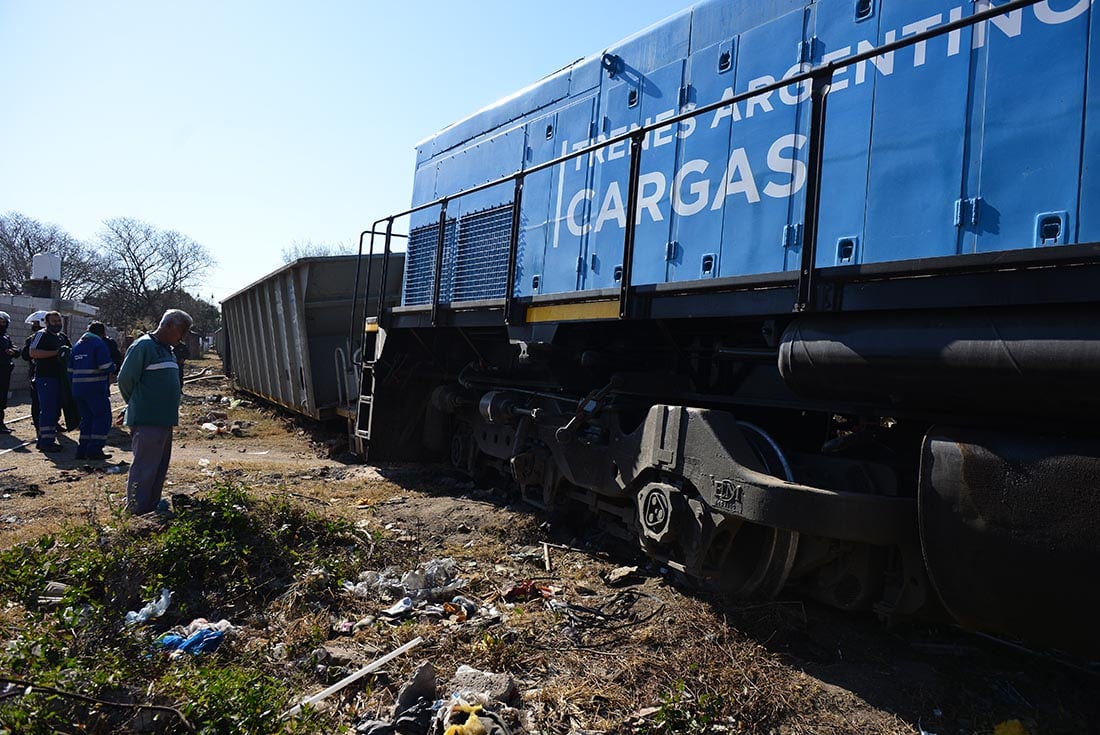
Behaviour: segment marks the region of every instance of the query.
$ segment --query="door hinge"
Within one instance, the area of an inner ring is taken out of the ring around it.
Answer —
[[[782,247],[787,249],[792,248],[797,248],[801,246],[802,230],[802,223],[797,224],[789,224],[784,226],[782,237]]]
[[[813,60],[817,37],[812,35],[808,40],[800,41],[797,48],[797,63],[811,63]]]
[[[958,228],[966,225],[977,226],[979,220],[981,197],[973,198],[961,198],[956,200],[954,208],[954,226]]]

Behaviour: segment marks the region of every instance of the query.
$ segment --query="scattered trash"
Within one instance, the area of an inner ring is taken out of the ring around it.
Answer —
[[[483,704],[470,702],[462,696],[452,696],[451,702],[440,708],[435,718],[434,731],[443,731],[445,735],[511,735],[511,732],[498,716],[486,710]]]
[[[417,600],[438,601],[450,597],[458,590],[467,585],[467,579],[455,579],[456,563],[452,557],[430,561],[420,567],[405,574],[400,582],[410,596]]]
[[[212,623],[205,618],[196,618],[186,626],[178,626],[165,633],[153,643],[153,647],[168,652],[171,658],[177,658],[186,655],[196,656],[200,654],[214,651],[219,647],[227,633],[233,629],[232,623],[224,619]]]
[[[605,579],[608,584],[613,586],[626,583],[633,576],[637,574],[638,566],[623,566],[612,570],[606,575]]]
[[[150,602],[138,611],[131,611],[126,613],[125,618],[125,624],[130,625],[147,622],[150,618],[161,617],[167,610],[173,593],[167,589],[162,589],[159,599]]]
[[[225,420],[220,419],[213,421],[208,421],[200,425],[202,429],[215,435],[219,435],[228,433],[239,437],[244,435],[244,430],[254,425],[254,422],[239,420],[235,420],[227,424]]]
[[[319,693],[310,697],[303,699],[301,703],[293,707],[282,715],[282,719],[297,715],[303,706],[314,704],[324,699],[333,693],[342,689],[348,685],[377,669],[389,661],[419,645],[423,641],[422,637],[417,637],[388,654],[374,661]]]
[[[48,581],[39,595],[36,602],[41,606],[52,606],[60,603],[64,595],[69,589],[70,585],[64,583],[53,581]]]
[[[399,618],[403,617],[411,612],[413,608],[413,600],[409,597],[405,597],[389,608],[381,611],[382,614],[391,618]]]
[[[247,453],[250,455],[266,455],[270,453],[270,450],[263,450],[265,451],[249,452]]]
[[[412,570],[401,574],[397,568],[388,568],[382,571],[366,571],[360,574],[358,583],[343,582],[344,589],[357,596],[368,597],[381,593],[384,599],[392,599],[397,596],[410,598],[414,603],[441,602],[450,599],[459,590],[467,586],[468,580],[456,577],[457,565],[452,557],[430,561]]]
[[[21,486],[16,486],[3,488],[1,497],[5,499],[9,499],[16,493],[22,496],[29,497],[37,497],[45,494],[37,484],[29,484]]]
[[[487,672],[464,665],[460,665],[457,669],[455,674],[446,686],[446,691],[461,692],[465,698],[470,699],[470,694],[475,694],[479,700],[507,703],[513,700],[518,692],[514,679],[508,674]]]
[[[186,638],[175,634],[166,634],[154,642],[153,647],[171,652],[171,656],[175,657],[187,654],[194,656],[214,651],[219,647],[225,635],[223,631],[210,629],[198,630]]]
[[[512,602],[524,602],[535,599],[551,599],[555,597],[557,590],[549,586],[543,585],[537,585],[532,579],[527,579],[513,585],[502,592],[505,601]]]
[[[335,624],[333,627],[334,632],[341,634],[348,635],[371,626],[376,621],[376,617],[372,615],[368,615],[358,620],[343,620]]]
[[[508,675],[481,671],[460,665],[451,681],[439,688],[434,666],[425,660],[416,669],[410,678],[399,691],[392,712],[391,721],[375,719],[376,715],[368,715],[355,724],[354,732],[363,735],[407,735],[432,733],[438,735],[511,735],[512,731],[506,723],[505,717],[522,724],[525,718],[522,713],[507,706],[517,693],[514,680]],[[437,699],[440,691],[452,692],[450,698],[441,701]]]

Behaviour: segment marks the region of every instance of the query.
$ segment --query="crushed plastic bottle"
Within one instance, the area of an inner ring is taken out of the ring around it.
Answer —
[[[167,589],[162,589],[160,597],[156,600],[150,602],[143,607],[138,611],[133,611],[127,612],[124,619],[126,625],[133,625],[146,622],[151,618],[160,617],[167,611],[171,598],[175,594]]]

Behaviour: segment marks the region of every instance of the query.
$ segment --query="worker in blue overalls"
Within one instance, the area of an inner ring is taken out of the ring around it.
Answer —
[[[36,447],[42,452],[58,452],[63,448],[56,441],[57,423],[62,409],[62,383],[65,379],[68,356],[71,348],[68,338],[63,332],[63,322],[61,314],[55,310],[45,314],[45,328],[34,334],[29,347],[29,357],[35,361],[35,386],[40,404]]]
[[[111,424],[111,410],[109,396],[110,379],[116,368],[107,345],[105,326],[99,322],[92,322],[85,333],[72,348],[69,360],[69,372],[73,395],[77,403],[80,415],[80,434],[76,459],[104,460],[110,458],[103,451]]]

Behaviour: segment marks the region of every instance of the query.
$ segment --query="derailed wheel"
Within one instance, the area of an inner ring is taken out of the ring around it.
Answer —
[[[723,593],[741,597],[773,597],[783,588],[793,567],[800,538],[798,532],[764,526],[713,512],[696,498],[689,498],[674,484],[655,482],[646,485],[638,495],[638,519],[642,534],[642,545],[649,553],[690,575],[705,579]],[[739,426],[751,451],[751,456],[738,457],[737,461],[749,468],[793,481],[793,474],[778,445],[760,427],[739,421]]]

